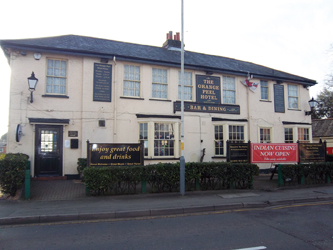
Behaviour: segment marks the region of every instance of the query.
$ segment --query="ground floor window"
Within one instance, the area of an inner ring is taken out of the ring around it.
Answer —
[[[271,143],[271,129],[269,128],[260,128],[260,143]]]
[[[284,128],[284,142],[287,143],[293,143],[293,129],[291,128]]]
[[[149,121],[151,122],[147,122],[139,123],[139,141],[144,143],[144,148],[145,156],[149,158],[176,157],[178,158],[180,156],[180,152],[179,148],[180,144],[179,123],[177,122],[155,122]]]
[[[219,125],[215,126],[215,155],[224,155],[224,149],[223,132],[223,127],[222,125]]]
[[[311,133],[310,128],[302,127],[294,126],[296,127],[292,127],[284,128],[284,142],[287,143],[295,143],[298,141],[304,143],[308,143],[312,141],[310,134]]]
[[[228,139],[231,142],[241,142],[241,143],[245,142],[245,126],[241,125],[231,125],[225,124],[223,125],[214,125],[214,141],[215,147],[214,145],[215,152],[215,156],[226,156],[226,143]]]
[[[310,142],[309,137],[309,128],[298,128],[298,140],[299,142],[308,143]]]

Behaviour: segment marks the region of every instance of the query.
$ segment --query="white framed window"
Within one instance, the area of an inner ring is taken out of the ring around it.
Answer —
[[[269,100],[269,93],[268,82],[266,81],[261,80],[260,82],[261,94],[261,100]]]
[[[290,127],[285,127],[284,130],[284,142],[287,143],[295,143],[298,141],[302,143],[308,143],[312,141],[311,130],[311,128],[309,127],[305,127],[294,126]]]
[[[298,128],[298,140],[299,142],[308,143],[310,142],[309,132],[309,128]]]
[[[123,94],[124,96],[139,97],[140,97],[140,87],[141,83],[140,70],[140,66],[130,65],[124,65],[124,75]]]
[[[180,123],[178,122],[150,121],[145,122],[139,122],[139,141],[144,143],[144,147],[145,157],[150,159],[169,158],[176,158],[180,157],[180,131],[179,127]]]
[[[193,87],[192,80],[192,72],[186,72],[185,70],[184,75],[184,100],[187,100],[192,101],[192,91]],[[178,99],[181,99],[181,71],[179,71],[178,74],[179,83],[178,86]]]
[[[167,91],[168,83],[167,70],[165,69],[153,68],[152,71],[152,97],[155,98],[163,99],[167,99]]]
[[[215,146],[215,155],[218,156],[223,156],[224,154],[224,148],[223,131],[223,125],[218,125],[214,126]]]
[[[235,77],[223,76],[223,103],[226,104],[235,104],[236,102],[236,94],[235,81]]]
[[[260,128],[260,143],[271,143],[271,129],[269,128]]]
[[[67,88],[66,84],[67,80],[67,62],[66,60],[54,59],[47,59],[47,65],[46,86],[46,94],[66,95],[67,91]]]
[[[214,127],[214,155],[218,157],[219,156],[226,156],[226,149],[227,139],[231,142],[235,142],[244,143],[246,138],[245,131],[245,126],[243,125],[239,125],[219,124],[215,124]]]
[[[293,128],[284,128],[284,142],[287,143],[292,143],[294,142],[293,137]]]
[[[298,87],[295,85],[288,85],[288,108],[293,109],[298,109]]]
[[[142,142],[143,142],[144,150],[144,156],[148,156],[148,123],[139,123],[139,141]]]

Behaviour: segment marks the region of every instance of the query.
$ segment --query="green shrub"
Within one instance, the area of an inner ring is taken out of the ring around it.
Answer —
[[[77,165],[77,170],[80,176],[80,178],[83,178],[83,172],[84,170],[87,166],[87,158],[78,158]]]
[[[22,185],[24,180],[26,167],[29,156],[24,154],[12,154],[8,153],[10,154],[1,155],[0,160],[0,185],[2,189],[3,192],[12,195],[10,196],[15,196],[16,192]]]
[[[87,189],[94,194],[133,194],[138,192],[137,187],[143,180],[150,186],[151,192],[155,193],[179,191],[180,163],[160,163],[143,166],[127,166],[93,167],[88,167],[84,169],[84,176]],[[187,190],[197,190],[198,185],[201,190],[207,190],[235,188],[252,188],[253,175],[258,175],[259,168],[255,164],[238,164],[209,162],[207,163],[185,163],[185,181]]]

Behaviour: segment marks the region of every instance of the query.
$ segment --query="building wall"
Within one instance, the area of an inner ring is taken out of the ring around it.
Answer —
[[[99,58],[62,55],[43,53],[41,58],[37,60],[33,58],[34,51],[30,51],[24,56],[15,51],[11,53],[10,64],[12,72],[10,94],[9,130],[8,135],[8,152],[21,152],[29,155],[32,163],[32,174],[34,176],[35,124],[30,124],[28,118],[69,119],[69,124],[64,124],[64,143],[72,138],[68,136],[68,131],[78,131],[79,149],[63,148],[63,174],[77,174],[76,163],[78,158],[86,156],[86,141],[102,143],[137,143],[139,139],[139,123],[147,123],[153,137],[154,122],[169,123],[174,124],[175,142],[175,157],[154,157],[145,159],[146,164],[162,161],[177,161],[180,156],[180,119],[172,117],[154,117],[154,115],[171,116],[180,116],[180,112],[174,113],[173,102],[178,100],[178,68],[163,67],[154,65],[142,64],[112,60],[107,64],[112,65],[112,102],[93,102],[93,89],[94,63],[101,63]],[[281,83],[284,87],[285,113],[274,113],[273,86],[276,82],[268,80],[269,97],[267,102],[260,100],[260,85],[254,93],[241,83],[246,78],[233,75],[235,79],[236,93],[236,104],[240,106],[240,114],[225,114],[201,112],[185,112],[185,161],[199,161],[205,147],[204,161],[224,161],[226,157],[215,157],[214,125],[224,125],[224,129],[231,125],[244,126],[244,141],[260,142],[260,128],[271,128],[271,142],[278,143],[284,143],[284,127],[293,127],[295,143],[297,139],[297,127],[308,127],[311,141],[311,121],[310,116],[305,116],[304,110],[309,110],[308,102],[309,98],[309,91],[298,84],[299,102],[299,109],[288,109],[288,83]],[[52,97],[46,97],[46,75],[48,58],[67,60],[67,89],[66,98]],[[123,95],[124,68],[125,64],[140,66],[141,94],[140,98],[128,98]],[[167,100],[152,99],[152,67],[167,70],[168,84],[167,88],[168,96]],[[33,95],[33,103],[30,103],[30,94],[27,84],[27,79],[33,70],[39,81]],[[206,75],[205,71],[197,71],[185,70],[192,72],[193,102],[196,102],[196,90],[195,75]],[[15,141],[15,131],[17,124],[21,124],[24,135],[19,143]],[[105,120],[105,127],[99,127],[98,120]],[[222,89],[222,79],[224,74],[212,74],[216,77],[220,77]],[[283,125],[282,121],[295,122],[295,124]],[[138,118],[136,114],[149,115],[144,118]],[[251,81],[258,82],[266,79],[251,79]],[[224,133],[225,142],[228,136],[227,129]],[[225,120],[212,121],[212,117]],[[151,139],[149,147],[155,147]]]

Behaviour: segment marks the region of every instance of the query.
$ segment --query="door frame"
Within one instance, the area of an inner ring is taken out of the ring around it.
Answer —
[[[50,128],[51,129],[57,128],[59,132],[58,138],[59,158],[60,156],[59,163],[57,169],[58,174],[41,174],[44,176],[62,176],[63,174],[63,125],[59,125],[39,124],[35,124],[35,133],[34,154],[34,175],[37,176],[41,175],[40,172],[40,167],[38,163],[39,159],[39,151],[38,153],[40,146],[40,130],[44,128],[46,129]]]

